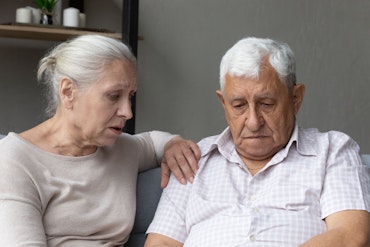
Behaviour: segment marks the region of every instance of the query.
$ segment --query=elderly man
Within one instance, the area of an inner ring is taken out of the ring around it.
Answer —
[[[221,89],[216,92],[222,104],[229,127],[217,136],[206,138],[199,143],[202,154],[197,174],[192,184],[182,185],[173,178],[163,193],[154,219],[147,232],[149,233],[145,246],[197,246],[201,247],[252,246],[274,246],[278,247],[297,246],[335,246],[370,246],[370,172],[361,160],[358,146],[348,135],[334,131],[322,133],[315,129],[303,129],[296,124],[296,116],[301,105],[305,89],[304,85],[296,83],[294,54],[287,44],[268,39],[245,38],[234,45],[223,57],[220,68]]]

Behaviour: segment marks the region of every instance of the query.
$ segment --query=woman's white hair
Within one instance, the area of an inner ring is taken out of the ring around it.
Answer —
[[[224,89],[225,77],[227,74],[231,76],[242,77],[257,79],[261,69],[267,58],[268,61],[278,74],[281,81],[286,83],[291,88],[296,82],[296,73],[294,53],[286,43],[284,43],[270,39],[257,38],[253,37],[248,37],[239,41],[226,52],[221,61],[220,68],[220,86],[222,91]]]
[[[69,77],[78,87],[87,86],[101,78],[104,74],[104,70],[113,62],[117,60],[123,60],[131,63],[136,67],[136,59],[127,46],[120,41],[115,39],[99,35],[83,35],[62,43],[57,46],[42,58],[39,63],[37,75],[38,81],[46,86],[46,92],[48,100],[48,105],[46,110],[47,116],[53,116],[59,104],[59,82],[62,77]]]

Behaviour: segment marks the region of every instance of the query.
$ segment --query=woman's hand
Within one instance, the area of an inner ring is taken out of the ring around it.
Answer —
[[[199,148],[196,143],[190,140],[186,140],[178,136],[172,139],[166,144],[162,160],[161,167],[161,187],[163,188],[167,186],[171,172],[172,172],[179,182],[186,185],[187,181],[193,183],[194,176],[198,169],[198,162],[200,158],[200,152]]]

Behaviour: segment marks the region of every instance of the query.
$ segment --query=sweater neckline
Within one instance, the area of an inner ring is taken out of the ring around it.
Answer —
[[[32,150],[38,153],[43,153],[41,154],[56,158],[61,159],[73,161],[73,160],[78,161],[89,159],[96,156],[100,153],[101,148],[97,147],[96,151],[90,154],[81,156],[71,156],[54,153],[43,149],[32,143],[23,138],[18,134],[13,132],[9,132],[8,137],[12,138],[28,149]]]

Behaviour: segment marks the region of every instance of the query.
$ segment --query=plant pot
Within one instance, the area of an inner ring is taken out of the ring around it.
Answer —
[[[53,25],[53,15],[49,13],[41,12],[40,24],[47,25]]]

